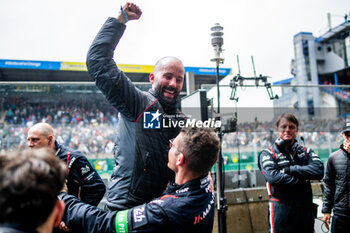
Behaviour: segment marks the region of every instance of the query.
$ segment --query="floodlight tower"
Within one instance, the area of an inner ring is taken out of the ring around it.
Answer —
[[[220,127],[218,133],[220,140],[220,150],[218,159],[216,165],[216,175],[217,199],[218,219],[219,233],[227,233],[226,224],[226,212],[227,208],[226,199],[224,194],[225,186],[222,178],[224,174],[223,173],[223,165],[224,167],[221,145],[223,134]],[[220,120],[220,99],[219,76],[219,65],[224,62],[224,58],[221,57],[222,53],[223,37],[223,27],[217,22],[211,29],[211,37],[212,35],[211,43],[214,48],[214,57],[210,60],[216,63],[216,74],[217,96],[217,106],[218,120]]]

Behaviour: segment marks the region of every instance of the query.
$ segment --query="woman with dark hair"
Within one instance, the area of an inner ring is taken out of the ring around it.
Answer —
[[[324,167],[323,163],[318,156],[312,149],[303,147],[297,142],[296,137],[298,133],[299,123],[296,117],[290,113],[281,114],[276,123],[278,137],[273,146],[262,151],[259,155],[259,160],[258,165],[267,183],[267,190],[270,198],[269,205],[269,233],[276,233],[280,232],[287,233],[291,233],[295,232],[302,233],[314,233],[315,206],[312,201],[312,192],[310,180],[319,180],[323,178],[324,172]]]

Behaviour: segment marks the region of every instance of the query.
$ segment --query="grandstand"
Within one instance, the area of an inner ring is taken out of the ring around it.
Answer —
[[[87,71],[85,63],[17,60],[0,60],[0,95],[1,99],[0,106],[0,151],[5,151],[25,148],[27,131],[30,126],[37,122],[43,121],[52,124],[56,130],[56,136],[60,143],[67,145],[75,149],[79,149],[91,159],[111,158],[116,134],[115,127],[118,121],[117,112],[106,100],[95,86]],[[187,91],[199,89],[202,84],[215,84],[216,68],[204,67],[185,67],[186,81],[180,96],[185,96]],[[138,88],[146,91],[151,87],[148,78],[155,66],[146,65],[117,64],[127,74]],[[220,79],[231,73],[231,69],[220,68]],[[114,162],[108,161],[108,170],[112,169]],[[96,165],[102,161],[96,161]]]
[[[333,28],[330,28],[329,31],[318,37],[314,37],[312,33],[308,32],[300,32],[294,36],[294,49],[295,59],[293,59],[291,72],[294,76],[291,78],[274,83],[275,84],[284,85],[280,98],[274,101],[274,107],[284,108],[288,107],[304,109],[308,109],[306,118],[329,118],[331,111],[333,117],[345,117],[350,116],[350,42],[350,21],[345,18],[345,22]]]
[[[55,134],[59,142],[81,151],[86,154],[100,173],[109,173],[113,168],[114,163],[113,158],[114,140],[117,133],[115,127],[118,122],[117,111],[109,105],[88,74],[84,63],[67,62],[34,61],[12,60],[0,60],[0,151],[5,151],[25,148],[27,130],[33,123],[43,121],[52,124],[56,130]],[[295,51],[295,77],[273,83],[274,87],[281,86],[281,96],[273,101],[273,117],[284,111],[292,112],[305,110],[307,117],[303,118],[297,113],[301,121],[300,132],[306,146],[310,146],[318,152],[322,160],[326,161],[328,154],[338,148],[341,141],[339,134],[341,128],[350,112],[349,98],[350,94],[349,39],[350,23],[346,22],[334,29],[334,33],[327,33],[321,37],[316,38],[310,33],[299,33],[294,37]],[[227,171],[256,169],[257,154],[261,150],[271,145],[276,137],[274,122],[275,118],[271,117],[268,121],[259,116],[267,109],[255,108],[234,110],[230,107],[229,112],[243,110],[247,111],[239,120],[236,132],[225,134],[223,138],[223,152],[226,163],[225,167]],[[185,67],[186,81],[181,92],[181,98],[201,88],[209,89],[216,81],[216,68],[200,67]],[[140,90],[148,90],[150,86],[148,78],[154,67],[147,65],[139,65],[117,64]],[[230,77],[231,69],[227,68],[220,68],[219,81]],[[256,121],[246,122],[248,115]],[[231,88],[226,85],[223,89],[230,92]]]

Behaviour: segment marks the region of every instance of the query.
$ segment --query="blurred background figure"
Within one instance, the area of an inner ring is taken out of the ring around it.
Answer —
[[[67,170],[65,164],[53,154],[52,150],[46,149],[32,150],[4,155],[0,155],[0,233],[6,233],[35,232],[44,233],[48,233],[52,232],[53,227],[58,226],[64,211],[65,206],[63,201],[58,200],[57,196],[63,187],[67,174]]]
[[[332,233],[342,233],[349,232],[350,226],[350,182],[349,184],[350,176],[350,120],[348,120],[345,125],[341,133],[343,139],[343,143],[340,147],[340,149],[330,155],[327,163],[326,172],[324,180],[324,195],[322,213],[324,213],[324,217],[322,218],[328,230],[330,222],[332,209],[333,211],[331,230]]]

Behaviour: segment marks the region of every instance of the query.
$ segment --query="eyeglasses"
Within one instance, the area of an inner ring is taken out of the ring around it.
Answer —
[[[169,141],[169,148],[171,149],[173,146],[178,152],[182,153],[174,144],[174,142],[175,138],[171,139]]]
[[[288,129],[292,131],[292,130],[296,130],[298,128],[296,126],[292,125],[280,125],[282,126],[278,126],[278,129],[282,131],[288,130]]]

